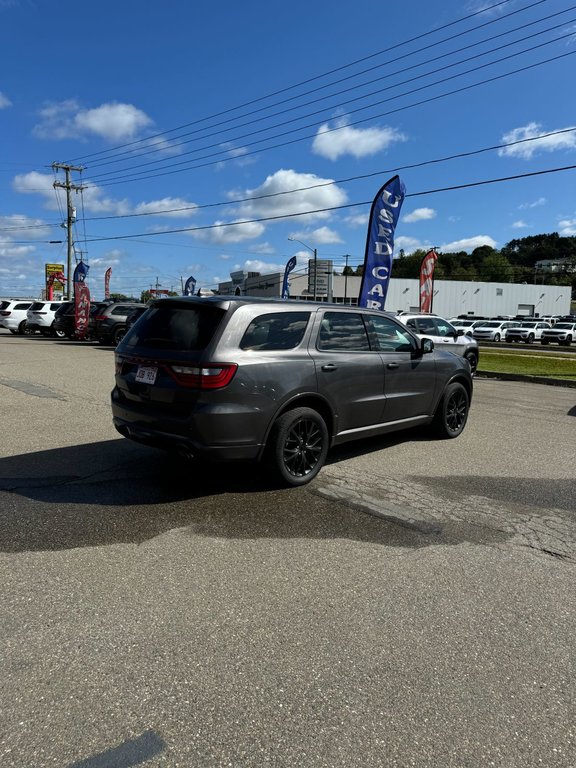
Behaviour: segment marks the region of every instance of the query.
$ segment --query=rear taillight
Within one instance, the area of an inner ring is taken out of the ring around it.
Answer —
[[[228,385],[234,376],[237,369],[237,364],[228,364],[224,365],[215,365],[202,367],[173,365],[169,366],[168,370],[176,381],[184,386],[206,390],[207,389],[217,389],[222,388]]]
[[[0,315],[6,317],[10,315],[11,313],[11,311],[9,311],[3,310],[5,311],[0,311]]]

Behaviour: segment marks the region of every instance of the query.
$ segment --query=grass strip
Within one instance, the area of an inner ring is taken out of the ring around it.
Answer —
[[[523,353],[517,352],[509,352],[505,351],[481,351],[478,369],[478,373],[486,372],[518,374],[571,380],[576,382],[576,355],[568,355],[564,356],[560,353],[556,355],[539,353],[535,351]]]

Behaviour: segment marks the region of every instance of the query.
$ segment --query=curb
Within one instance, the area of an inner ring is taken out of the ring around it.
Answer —
[[[576,381],[543,377],[527,375],[486,371],[475,372],[475,378],[488,378],[509,381],[517,381],[549,385],[570,388],[576,388]]]

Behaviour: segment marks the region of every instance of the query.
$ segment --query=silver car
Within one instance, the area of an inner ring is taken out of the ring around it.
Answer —
[[[402,312],[397,315],[399,320],[412,330],[421,338],[431,338],[437,347],[441,347],[463,357],[469,362],[473,375],[477,368],[479,357],[478,343],[474,338],[463,330],[455,328],[449,321],[437,315],[426,313],[408,313]]]
[[[265,462],[286,485],[301,485],[315,478],[332,446],[359,438],[375,436],[418,425],[432,425],[438,437],[456,438],[464,428],[472,395],[472,379],[469,366],[461,357],[436,349],[430,339],[421,340],[387,312],[304,302],[224,297],[187,297],[157,299],[128,331],[116,349],[116,384],[111,395],[114,427],[125,437],[151,446],[218,461],[244,460]]]
[[[514,321],[502,321],[496,320],[494,321],[486,321],[474,328],[473,331],[474,338],[480,341],[490,340],[488,341],[500,342],[505,336],[506,330],[515,326]]]

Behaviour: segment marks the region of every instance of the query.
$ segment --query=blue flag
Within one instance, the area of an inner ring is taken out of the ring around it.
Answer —
[[[406,190],[397,174],[387,182],[379,191],[375,198],[371,208],[366,245],[364,268],[358,303],[361,307],[384,310],[391,272],[395,229]]]
[[[90,267],[81,260],[77,265],[74,271],[73,280],[74,283],[84,283]]]
[[[289,298],[289,289],[288,278],[291,271],[295,268],[297,261],[296,256],[292,256],[289,260],[286,265],[283,282],[282,292],[281,296],[284,300]]]
[[[187,296],[188,295],[193,295],[197,280],[191,275],[187,280],[184,287],[183,295]]]

